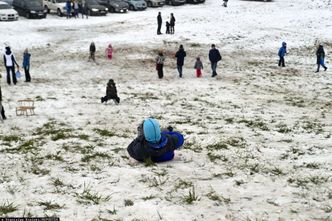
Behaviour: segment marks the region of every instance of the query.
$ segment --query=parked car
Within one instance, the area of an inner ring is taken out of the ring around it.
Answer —
[[[48,13],[52,12],[50,11],[57,13],[58,16],[61,16],[66,15],[66,0],[43,0],[44,7],[47,12]]]
[[[13,0],[13,6],[16,11],[17,9],[18,14],[22,16],[24,16],[28,18],[37,18],[41,19],[42,18],[46,18],[47,13],[46,9],[45,11],[44,9],[42,1],[38,0]]]
[[[143,0],[123,0],[129,4],[129,10],[145,10],[147,7],[147,5],[145,1]]]
[[[186,2],[186,0],[165,0],[165,4],[170,5],[176,6],[185,4]]]
[[[108,8],[108,11],[113,13],[116,12],[121,13],[125,13],[127,12],[129,8],[129,4],[123,1],[119,0],[98,0],[99,4],[103,5]]]
[[[14,10],[13,7],[6,3],[7,2],[0,1],[0,21],[7,21],[14,20],[18,20],[18,15],[17,11]]]
[[[14,0],[1,0],[1,1],[6,3],[10,5],[12,5],[13,1]]]
[[[204,0],[186,0],[187,3],[194,4],[198,4],[203,3],[206,1]]]
[[[145,0],[147,4],[148,7],[161,7],[165,5],[165,0]]]
[[[91,16],[92,15],[106,15],[108,11],[108,8],[100,4],[95,0],[86,0],[86,7],[84,11],[84,13],[86,13]]]

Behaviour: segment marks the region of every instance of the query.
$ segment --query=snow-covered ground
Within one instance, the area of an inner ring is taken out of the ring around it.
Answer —
[[[43,20],[28,20],[22,17],[18,22],[0,22],[0,45],[9,44],[21,64],[24,48],[30,48],[32,83],[24,83],[23,77],[15,87],[6,85],[4,65],[0,66],[2,92],[7,119],[4,123],[0,122],[0,216],[57,216],[66,221],[79,220],[252,220],[332,220],[332,67],[330,63],[332,46],[332,2],[328,0],[277,0],[270,2],[230,0],[228,8],[223,8],[219,0],[208,0],[205,4],[149,9],[145,11],[69,20],[52,15]],[[163,126],[171,125],[185,135],[185,144],[172,162],[155,165],[144,165],[129,158],[126,148],[136,134],[136,127],[145,118],[150,116],[157,118]],[[176,19],[175,35],[156,35],[156,17],[159,10],[165,22],[173,12]],[[115,79],[122,104],[100,104],[100,97],[104,96],[106,84],[109,78]],[[223,56],[216,79],[211,78],[207,54],[212,43],[216,44]],[[32,98],[36,100],[36,115],[31,117],[16,117],[17,99]],[[324,43],[329,71],[315,73],[315,51],[317,42]],[[176,63],[172,57],[181,43],[187,52],[183,79],[177,78]],[[167,56],[164,79],[158,80],[153,59],[160,48]],[[283,40],[288,43],[287,68],[277,68],[277,52]],[[204,62],[203,78],[195,79],[193,65],[198,54]],[[90,41],[96,42],[98,65],[87,61]],[[110,61],[104,57],[104,50],[110,42],[115,47],[114,59]]]

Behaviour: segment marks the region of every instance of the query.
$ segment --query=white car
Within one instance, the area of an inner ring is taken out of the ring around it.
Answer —
[[[47,10],[47,13],[50,13],[51,11],[56,12],[58,16],[61,16],[66,15],[66,0],[43,0],[43,2],[45,10]]]
[[[17,11],[14,10],[13,7],[8,4],[4,2],[0,1],[0,21],[7,21],[14,20],[18,20],[18,15]]]

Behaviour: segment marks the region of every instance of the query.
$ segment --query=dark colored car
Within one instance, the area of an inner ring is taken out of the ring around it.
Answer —
[[[120,0],[98,0],[98,3],[108,8],[108,12],[112,12],[112,13],[116,12],[121,13],[126,13],[128,11],[129,7],[128,3],[125,2]]]
[[[86,6],[84,10],[84,14],[93,15],[106,15],[108,11],[108,8],[100,4],[95,0],[86,0],[85,5]]]
[[[178,5],[182,5],[186,3],[186,0],[165,0],[165,4],[170,5],[177,6]]]
[[[203,3],[206,1],[204,0],[187,0],[186,2],[190,4],[198,4]]]
[[[42,1],[38,0],[13,0],[13,2],[12,4],[14,8],[18,13],[19,15],[24,16],[28,18],[37,18],[41,19],[42,18],[46,18],[47,12],[44,8]]]

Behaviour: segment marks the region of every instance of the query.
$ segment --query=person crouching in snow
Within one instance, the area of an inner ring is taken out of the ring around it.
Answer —
[[[110,79],[108,83],[107,82],[106,95],[107,96],[101,97],[101,103],[107,102],[107,101],[111,99],[115,102],[114,103],[118,105],[120,103],[120,99],[117,94],[117,91],[115,83],[113,79]]]
[[[183,145],[184,141],[183,135],[178,132],[173,132],[173,127],[168,127],[168,129],[164,131],[161,131],[159,123],[156,119],[148,118],[141,123],[137,128],[138,134],[136,138],[131,142],[127,148],[127,150],[130,156],[138,161],[143,162],[147,160],[150,160],[154,162],[163,162],[172,160],[174,157],[174,150],[179,149]]]
[[[285,62],[284,57],[287,53],[287,47],[286,49],[287,45],[285,41],[284,43],[283,41],[282,46],[279,50],[278,54],[279,58],[279,62],[278,64],[279,68],[280,66],[285,67]]]

